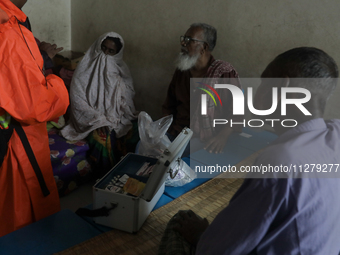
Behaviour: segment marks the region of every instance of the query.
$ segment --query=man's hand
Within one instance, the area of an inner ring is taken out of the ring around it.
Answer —
[[[225,128],[221,130],[218,134],[207,141],[205,145],[204,149],[211,153],[223,153],[223,150],[225,146],[229,136],[233,131],[231,127],[226,126]]]
[[[177,231],[183,236],[186,241],[192,245],[196,246],[197,243],[202,233],[208,228],[209,224],[207,218],[201,219],[191,210],[188,211],[180,211],[174,220],[178,223],[177,224],[173,229]]]
[[[58,49],[56,44],[51,45],[53,44],[51,44],[46,42],[41,42],[39,46],[39,49],[46,52],[51,59],[53,59],[54,56],[59,52],[63,50],[63,47],[59,47]]]

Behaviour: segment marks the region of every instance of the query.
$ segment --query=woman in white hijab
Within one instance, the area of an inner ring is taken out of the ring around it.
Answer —
[[[67,125],[62,129],[61,133],[67,140],[79,140],[88,136],[91,131],[108,129],[109,132],[114,131],[116,138],[120,138],[128,133],[132,126],[131,121],[137,118],[137,113],[134,106],[133,99],[135,93],[129,69],[123,60],[124,41],[120,35],[111,31],[99,37],[89,49],[86,53],[84,57],[78,65],[73,77],[70,88],[70,98],[71,104],[70,119]]]

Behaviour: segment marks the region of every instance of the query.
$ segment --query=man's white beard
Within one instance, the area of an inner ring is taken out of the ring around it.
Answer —
[[[195,66],[200,55],[199,53],[193,56],[189,56],[188,54],[184,54],[183,52],[180,52],[175,63],[176,63],[176,67],[181,71],[185,71],[190,69]]]

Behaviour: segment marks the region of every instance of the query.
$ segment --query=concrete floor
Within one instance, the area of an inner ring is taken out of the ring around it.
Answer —
[[[84,184],[77,188],[77,189],[73,191],[69,194],[65,196],[60,198],[61,210],[66,209],[70,209],[71,211],[75,212],[78,208],[88,206],[86,205],[92,204],[92,187],[94,184],[94,182],[91,182]]]

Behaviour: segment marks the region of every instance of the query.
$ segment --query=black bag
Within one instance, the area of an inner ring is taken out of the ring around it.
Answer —
[[[7,152],[8,148],[8,143],[12,135],[13,131],[13,127],[11,124],[8,129],[0,129],[0,168],[2,164],[5,156]]]
[[[32,149],[30,145],[27,137],[20,123],[16,121],[16,120],[12,118],[9,126],[8,129],[0,129],[0,168],[2,164],[4,159],[4,158],[7,153],[8,147],[8,143],[13,133],[13,129],[15,129],[20,138],[30,162],[36,175],[40,185],[42,192],[45,197],[49,195],[50,193],[47,187],[40,168],[38,164]]]

